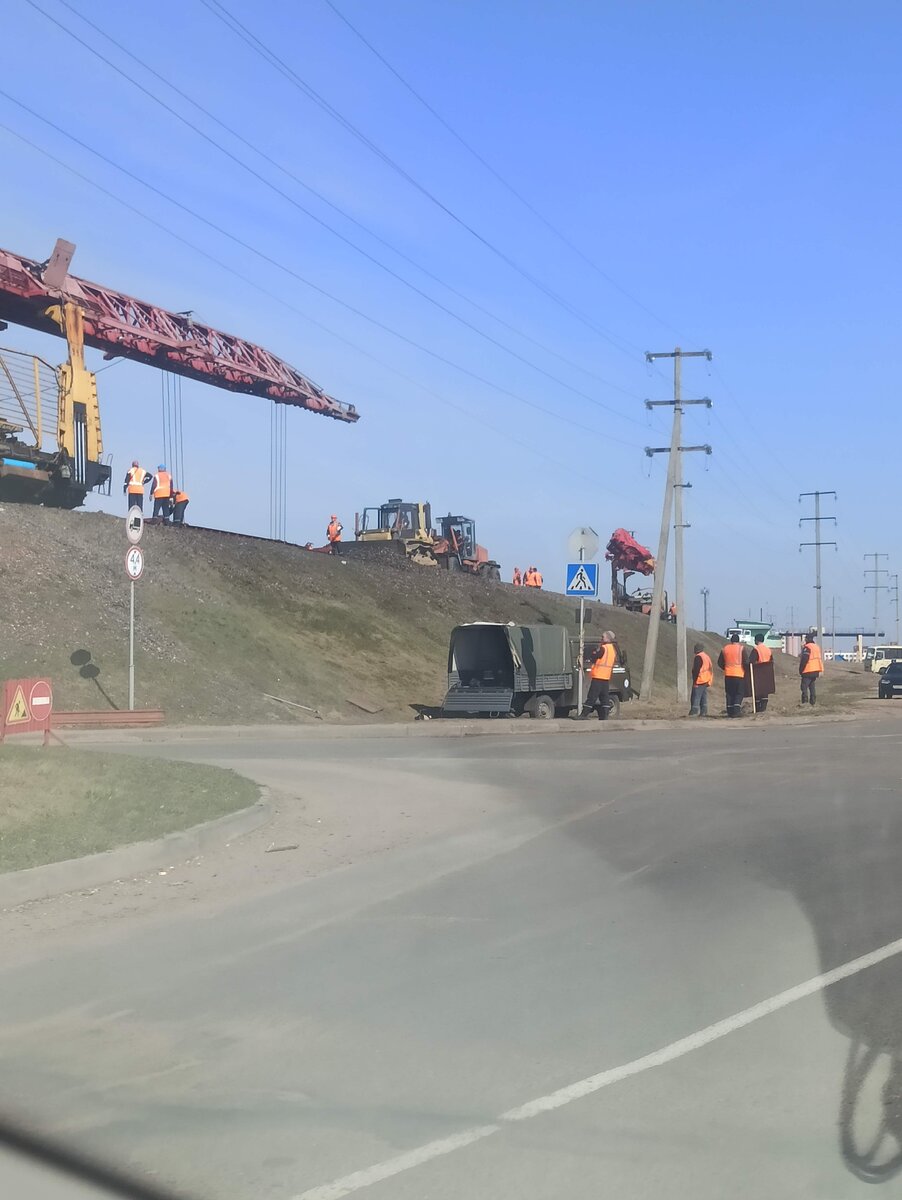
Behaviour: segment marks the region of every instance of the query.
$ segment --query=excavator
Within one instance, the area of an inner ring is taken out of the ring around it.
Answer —
[[[650,550],[640,544],[630,532],[620,527],[614,531],[606,547],[605,558],[611,563],[612,593],[612,604],[634,612],[650,614],[653,594],[652,589],[643,589],[627,592],[627,581],[634,575],[653,576],[656,564]],[[665,592],[662,618],[666,618],[669,610],[668,598]]]
[[[43,263],[0,249],[0,333],[11,323],[66,338],[68,360],[57,368],[37,356],[0,347],[0,499],[65,508],[80,507],[89,491],[109,492],[112,472],[111,455],[104,455],[96,377],[85,365],[85,346],[102,350],[106,359],[122,357],[232,391],[254,395],[301,408],[351,424],[358,420],[357,408],[334,399],[292,367],[263,348],[204,325],[188,313],[174,313],[68,274],[76,246],[59,238],[50,257]],[[50,446],[44,445],[47,410],[53,413],[55,435]]]
[[[343,547],[343,551],[361,557],[377,558],[383,555],[403,555],[415,565],[440,567],[452,572],[462,572],[492,581],[501,580],[500,564],[489,558],[487,550],[477,543],[475,521],[471,518],[450,513],[438,519],[438,528],[433,527],[431,505],[427,502],[406,502],[396,497],[377,507],[368,507],[355,516],[355,541]]]

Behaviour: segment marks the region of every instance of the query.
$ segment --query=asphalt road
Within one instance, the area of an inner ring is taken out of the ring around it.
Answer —
[[[73,936],[38,961],[1,967],[0,1100],[26,1108],[65,1137],[216,1200],[332,1200],[348,1194],[367,1200],[553,1200],[607,1196],[722,1200],[724,1196],[842,1198],[863,1195],[876,1181],[888,1196],[902,1195],[902,784],[896,722],[862,720],[853,724],[717,728],[514,739],[180,744],[146,751],[236,765],[268,782],[306,779],[363,809],[386,780],[402,793],[412,823],[436,788],[444,803],[480,797],[467,821],[311,879],[284,882],[217,908],[133,927],[126,920],[100,938]]]

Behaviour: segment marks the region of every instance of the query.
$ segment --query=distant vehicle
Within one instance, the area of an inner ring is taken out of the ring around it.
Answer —
[[[880,675],[878,683],[878,695],[880,699],[893,699],[898,695],[902,695],[902,661],[893,661],[887,665]]]
[[[448,689],[442,708],[442,715],[528,716],[538,719],[568,716],[578,708],[579,641],[562,626],[475,623],[458,626],[452,631],[449,650]],[[626,656],[618,649],[618,662],[614,669],[610,687],[611,717],[617,717],[621,703],[634,697]],[[600,640],[585,641],[585,662],[592,661],[600,645]]]
[[[864,663],[865,670],[878,673],[883,673],[891,662],[902,659],[902,646],[896,645],[884,645],[873,647],[867,647],[865,652]]]
[[[431,505],[427,502],[405,502],[400,499],[392,499],[380,506],[366,508],[355,517],[355,542],[344,544],[342,553],[366,551],[404,554],[413,563],[423,566],[438,566],[453,572],[462,572],[495,582],[501,579],[501,564],[489,558],[487,550],[478,544],[475,521],[467,516],[449,514],[438,518],[438,529],[433,528]]]

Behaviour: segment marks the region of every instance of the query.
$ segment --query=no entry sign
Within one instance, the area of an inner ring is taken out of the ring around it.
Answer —
[[[44,732],[45,745],[49,739],[50,723],[53,705],[53,697],[51,683],[44,679],[16,679],[3,682],[2,703],[0,707],[0,742],[9,734],[33,732]]]

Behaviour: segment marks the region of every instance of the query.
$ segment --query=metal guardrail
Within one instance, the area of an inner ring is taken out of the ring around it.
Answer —
[[[148,727],[162,724],[165,717],[164,711],[159,709],[148,709],[131,711],[113,711],[107,710],[97,711],[53,712],[51,720],[51,728],[105,728],[114,727],[119,728]]]

